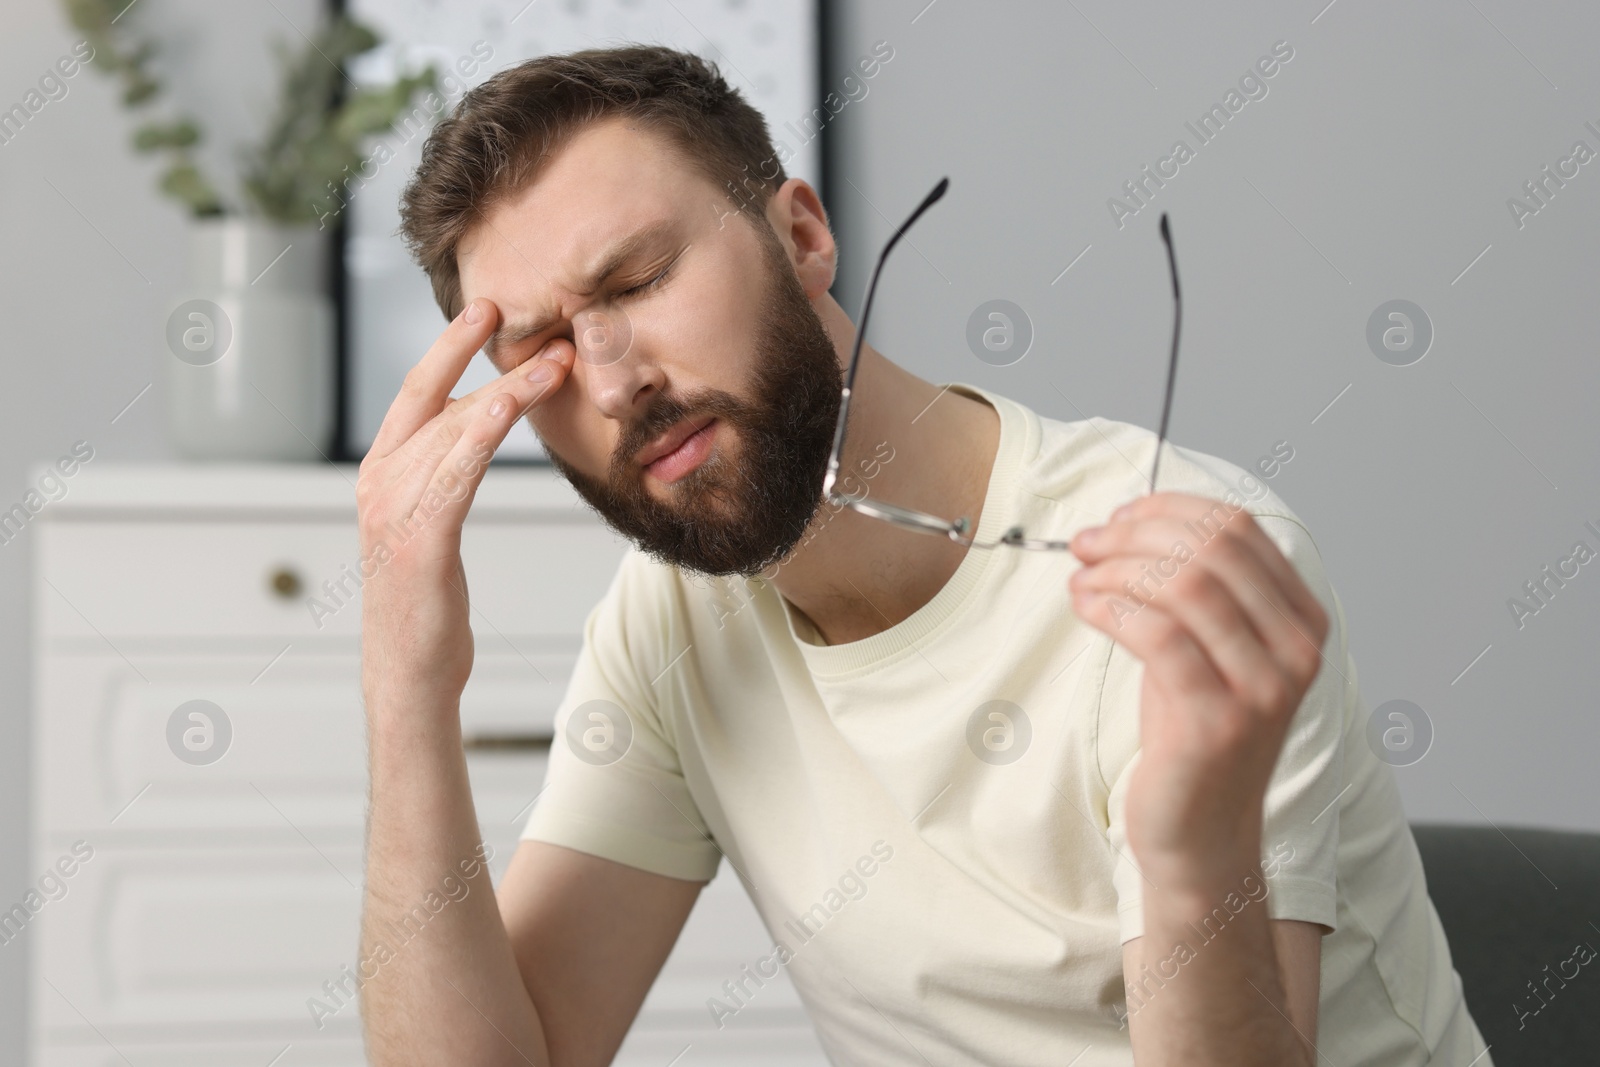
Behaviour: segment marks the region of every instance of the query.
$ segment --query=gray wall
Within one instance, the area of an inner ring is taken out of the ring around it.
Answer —
[[[1247,466],[1286,439],[1296,456],[1271,483],[1310,524],[1344,604],[1368,702],[1407,698],[1425,709],[1437,734],[1427,757],[1397,773],[1413,817],[1600,829],[1595,634],[1600,632],[1600,564],[1587,566],[1519,630],[1505,602],[1580,539],[1600,549],[1600,485],[1594,339],[1600,161],[1586,165],[1519,229],[1505,202],[1581,139],[1600,152],[1600,76],[1587,49],[1600,30],[1600,10],[1578,4],[1336,2],[1179,4],[840,0],[833,57],[839,71],[885,39],[895,57],[835,122],[841,168],[827,199],[847,258],[837,293],[854,315],[868,261],[890,229],[943,174],[953,187],[892,260],[874,317],[873,343],[929,379],[975,381],[1065,419],[1088,413],[1155,424],[1171,313],[1156,215],[1171,212],[1187,306],[1172,438]],[[22,498],[30,465],[90,439],[100,461],[167,458],[159,383],[111,422],[152,380],[168,296],[183,280],[182,215],[153,192],[155,168],[126,151],[128,124],[107,81],[86,70],[0,154],[0,312],[7,416],[0,425],[0,507]],[[139,14],[168,28],[198,73],[184,86],[218,123],[250,128],[270,99],[268,35],[293,36],[272,5],[162,4]],[[26,536],[0,550],[0,779],[0,902],[18,900],[37,873],[28,851],[28,551]],[[1295,50],[1289,62],[1119,230],[1106,201],[1191,133],[1185,130],[1281,39]],[[16,101],[74,40],[53,2],[12,3],[0,39],[0,103]],[[1009,368],[984,365],[965,346],[967,316],[994,297],[1021,305],[1036,331],[1030,353]],[[1364,338],[1370,313],[1395,297],[1420,304],[1436,331],[1427,357],[1405,368],[1379,362]],[[0,1063],[20,1060],[26,943],[0,947]],[[276,5],[305,26],[311,0]]]

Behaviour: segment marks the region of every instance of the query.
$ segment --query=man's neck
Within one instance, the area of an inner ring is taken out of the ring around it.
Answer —
[[[1000,416],[989,404],[920,380],[864,344],[858,368],[837,489],[951,519],[966,516],[976,529],[999,444]],[[774,583],[783,596],[809,619],[828,645],[864,639],[898,624],[930,601],[951,578],[969,550],[947,539],[926,535],[824,503],[792,556],[779,569]]]

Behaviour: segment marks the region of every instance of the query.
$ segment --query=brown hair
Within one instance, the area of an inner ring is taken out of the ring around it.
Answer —
[[[761,212],[772,194],[787,178],[762,117],[711,65],[694,55],[660,46],[640,45],[537,57],[500,72],[467,93],[453,112],[436,126],[423,146],[421,162],[401,195],[401,233],[411,253],[430,278],[437,303],[448,319],[453,319],[463,306],[456,254],[458,242],[480,214],[526,187],[546,160],[587,123],[614,116],[636,119],[666,137],[688,163],[731,194],[740,212]]]

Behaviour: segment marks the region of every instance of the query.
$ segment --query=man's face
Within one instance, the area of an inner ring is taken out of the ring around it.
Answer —
[[[553,462],[606,521],[657,559],[707,574],[752,574],[784,557],[804,532],[821,500],[821,483],[839,406],[841,371],[838,354],[779,241],[766,224],[733,214],[733,200],[674,154],[663,138],[614,118],[588,126],[563,146],[529,187],[488,211],[458,250],[464,299],[487,298],[501,310],[502,324],[487,351],[502,372],[528,359],[557,337],[573,342],[578,352],[567,382],[528,416]]]

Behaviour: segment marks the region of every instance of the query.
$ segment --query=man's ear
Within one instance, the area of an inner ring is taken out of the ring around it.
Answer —
[[[837,247],[829,226],[826,211],[813,187],[801,178],[790,178],[769,199],[766,211],[767,217],[795,268],[799,280],[808,297],[816,298],[831,290],[837,267]]]

